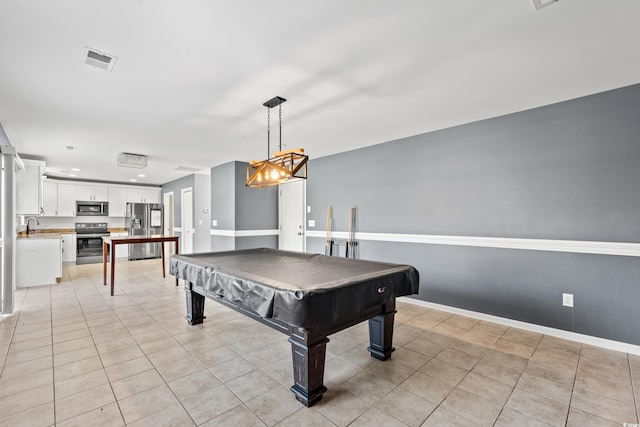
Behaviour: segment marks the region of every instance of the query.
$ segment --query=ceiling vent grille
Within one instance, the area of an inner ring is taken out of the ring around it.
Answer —
[[[143,155],[127,153],[119,153],[117,160],[117,166],[122,167],[139,168],[139,169],[147,167],[147,157]]]
[[[112,55],[85,46],[83,49],[82,60],[84,63],[93,67],[105,70],[111,73],[116,63],[118,58]]]
[[[557,2],[559,0],[531,0],[534,8],[537,10],[550,5]]]
[[[196,172],[202,170],[202,168],[191,167],[185,166],[178,166],[178,167],[174,169],[174,171],[185,172]]]

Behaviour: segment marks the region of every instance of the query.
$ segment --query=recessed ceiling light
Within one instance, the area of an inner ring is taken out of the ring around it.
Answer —
[[[67,175],[70,177],[75,177],[78,175],[70,173]]]
[[[78,168],[71,168],[71,170],[75,172],[79,172],[81,170]]]
[[[137,182],[137,180],[135,179],[130,179],[130,182]]]
[[[144,174],[138,174],[138,177],[143,178],[147,176]]]

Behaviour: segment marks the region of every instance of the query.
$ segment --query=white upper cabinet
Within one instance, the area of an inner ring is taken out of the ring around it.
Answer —
[[[42,207],[43,209],[42,214],[46,216],[51,216],[58,215],[58,184],[49,182],[43,182],[43,200]]]
[[[127,202],[138,203],[159,203],[159,189],[132,188],[127,188]]]
[[[109,216],[114,217],[126,217],[127,189],[123,187],[109,187]]]
[[[60,184],[45,181],[43,184],[43,216],[75,216],[76,189],[76,185],[72,184]]]
[[[127,202],[140,203],[160,203],[160,188],[141,187],[88,185],[90,183],[77,183],[73,181],[52,180],[48,179],[44,180],[40,179],[41,190],[37,207],[33,207],[18,213],[24,215],[36,215],[35,210],[40,214],[46,216],[76,216],[76,201],[109,202],[109,217],[126,217],[126,206]],[[32,183],[33,191],[38,188]],[[22,199],[27,200],[24,193]]]
[[[76,200],[81,201],[108,201],[109,195],[108,186],[96,186],[80,185],[76,185]]]
[[[146,203],[159,203],[159,193],[160,193],[159,189],[144,189],[143,192],[143,197]]]
[[[25,170],[17,173],[16,184],[16,214],[23,215],[38,215],[42,214],[42,188],[43,184],[42,179],[42,175],[44,171],[45,162],[24,159]]]
[[[76,200],[76,185],[70,184],[58,184],[58,201],[57,206],[58,216],[75,216]]]

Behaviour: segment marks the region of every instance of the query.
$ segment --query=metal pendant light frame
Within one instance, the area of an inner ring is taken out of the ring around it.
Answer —
[[[247,169],[246,187],[260,188],[278,185],[302,179],[307,179],[307,168],[308,156],[304,154],[304,149],[299,148],[282,151],[282,105],[287,99],[277,96],[262,104],[268,108],[267,113],[268,135],[267,159],[260,161],[251,161]],[[270,109],[279,106],[279,151],[273,153],[273,157],[269,158],[270,154]]]

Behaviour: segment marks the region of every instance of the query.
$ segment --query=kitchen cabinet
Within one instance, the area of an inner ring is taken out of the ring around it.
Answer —
[[[109,199],[108,197],[109,205],[109,216],[114,217],[126,217],[127,189],[123,187],[109,187]]]
[[[42,176],[46,162],[24,159],[25,170],[17,173],[16,180],[16,214],[21,215],[38,215],[42,214],[42,189],[43,187]]]
[[[108,187],[104,186],[96,186],[80,185],[76,185],[76,200],[81,201],[108,201],[109,195]]]
[[[76,233],[71,233],[69,234],[62,234],[61,245],[62,251],[62,255],[61,253],[63,263],[76,263],[76,246],[77,248],[76,239]]]
[[[128,258],[128,253],[129,245],[125,244],[122,244],[118,245],[112,245],[111,248],[115,247],[116,253],[115,255],[116,259],[123,258]],[[111,232],[110,235],[112,237],[124,237],[128,236],[128,233],[124,232]]]
[[[76,185],[70,184],[58,184],[58,211],[57,216],[75,216],[76,202]]]
[[[42,211],[44,216],[75,216],[76,185],[70,184],[60,184],[45,181],[43,184],[43,196]]]
[[[62,276],[61,238],[38,238],[30,237],[16,239],[16,287],[20,288],[25,287],[57,284],[57,278]]]
[[[57,215],[58,205],[58,184],[49,182],[43,182],[42,215],[49,216]]]
[[[159,189],[130,188],[127,188],[127,202],[138,203],[159,203]]]

